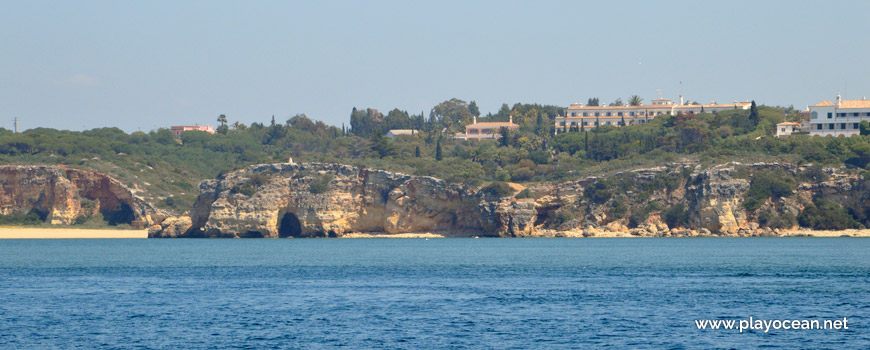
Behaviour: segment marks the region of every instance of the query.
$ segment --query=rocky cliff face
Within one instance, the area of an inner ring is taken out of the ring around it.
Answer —
[[[163,220],[166,215],[132,194],[128,188],[116,180],[100,173],[53,166],[0,166],[0,215],[35,212],[45,221],[52,224],[71,225],[80,217],[93,215],[99,212],[108,213],[118,213],[120,217],[127,217],[144,225],[149,225]]]
[[[341,165],[312,163],[257,165],[200,183],[201,194],[188,216],[168,219],[150,229],[150,237],[339,237],[352,232],[383,232],[387,233],[434,232],[450,235],[521,237],[550,236],[597,236],[618,233],[639,236],[750,235],[775,235],[797,225],[796,217],[816,199],[823,198],[850,208],[870,205],[863,176],[843,169],[827,169],[813,177],[806,174],[820,169],[802,166],[773,164],[728,164],[704,168],[695,164],[676,164],[557,184],[539,184],[529,188],[524,198],[489,198],[476,189],[435,179]],[[797,181],[792,192],[760,199],[756,208],[747,209],[744,203],[757,173],[776,171]]]
[[[151,230],[151,237],[335,237],[351,232],[381,232],[392,233],[415,232],[476,233],[488,228],[481,220],[478,207],[481,196],[464,186],[449,183],[429,177],[420,177],[335,164],[271,164],[254,166],[228,174],[221,179],[204,181],[200,184],[201,193],[188,218],[174,218]]]
[[[843,211],[866,210],[870,207],[868,185],[861,174],[842,168],[834,169],[771,163],[745,164],[731,163],[706,168],[696,164],[676,164],[618,174],[605,178],[587,178],[578,181],[534,188],[539,217],[539,235],[595,236],[626,232],[636,236],[687,236],[710,235],[739,236],[773,236],[798,227],[797,217],[817,200],[825,200],[837,204]],[[794,189],[777,196],[761,196],[754,208],[746,203],[753,195],[751,188],[754,180],[763,177],[763,173],[780,175],[785,183],[794,183]]]

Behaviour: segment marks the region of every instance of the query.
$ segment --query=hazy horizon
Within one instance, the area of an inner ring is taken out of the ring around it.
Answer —
[[[281,122],[298,113],[338,126],[348,122],[351,108],[402,109],[416,115],[451,97],[477,102],[483,114],[495,113],[503,103],[537,103],[564,106],[596,96],[604,103],[638,94],[646,101],[659,97],[677,99],[681,93],[690,101],[756,100],[758,104],[803,107],[840,95],[854,100],[870,93],[865,42],[867,2],[816,3],[791,1],[698,3],[694,2],[538,3],[492,1],[419,3],[393,2],[180,2],[7,2],[0,6],[0,80],[0,127],[11,129],[17,116],[20,130],[41,127],[80,130],[113,125],[129,132],[183,124],[215,124],[218,114],[226,114],[231,121],[268,123],[273,114]]]

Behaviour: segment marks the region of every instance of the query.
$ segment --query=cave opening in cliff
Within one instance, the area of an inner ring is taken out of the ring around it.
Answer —
[[[279,237],[283,238],[288,237],[300,237],[302,233],[301,223],[298,218],[295,214],[291,212],[286,212],[283,216],[280,221],[278,229],[279,233]]]
[[[108,225],[115,226],[121,224],[129,224],[135,220],[135,214],[132,208],[128,204],[124,203],[118,203],[116,206],[110,209],[102,210],[102,214],[103,218],[107,223]]]

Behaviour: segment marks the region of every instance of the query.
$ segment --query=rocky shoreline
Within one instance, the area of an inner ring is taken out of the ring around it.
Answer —
[[[774,163],[703,165],[695,163],[678,163],[556,183],[507,184],[508,194],[437,179],[337,164],[315,163],[283,163],[255,165],[200,182],[200,193],[193,207],[178,216],[155,208],[112,177],[96,172],[52,166],[0,166],[0,215],[34,215],[53,225],[70,225],[94,215],[118,218],[134,227],[148,227],[148,237],[237,238],[332,237],[356,238],[385,237],[736,237],[846,236],[857,237],[870,236],[864,228],[870,215],[870,187],[863,170]]]
[[[867,186],[862,175],[842,168],[821,170],[807,166],[771,163],[746,164],[734,163],[705,167],[695,164],[675,164],[555,184],[531,184],[521,197],[516,193],[507,197],[494,198],[480,189],[436,179],[342,165],[316,163],[282,164],[252,166],[202,183],[200,197],[187,215],[168,219],[149,230],[149,237],[258,237],[271,238],[294,237],[386,237],[424,232],[449,237],[753,237],[818,235],[797,225],[796,217],[819,199],[854,206],[866,206]],[[744,203],[752,191],[753,182],[767,171],[801,180],[790,193],[761,199],[751,210]],[[827,236],[867,236],[859,230],[823,234]]]

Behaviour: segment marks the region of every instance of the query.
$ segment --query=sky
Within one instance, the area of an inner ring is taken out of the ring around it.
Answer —
[[[476,102],[483,114],[496,112],[503,103],[536,103],[564,106],[596,96],[604,103],[637,94],[647,101],[660,97],[678,99],[679,93],[696,102],[754,100],[759,104],[802,107],[841,95],[852,100],[870,94],[869,1],[564,1],[148,1],[26,1],[0,0],[0,126],[12,130],[15,117],[21,130],[39,127],[74,130],[116,126],[128,132],[195,123],[215,125],[218,114],[227,114],[230,123],[285,121],[297,113],[338,126],[348,122],[352,108],[375,108],[385,113],[395,107],[416,114],[450,98]]]

